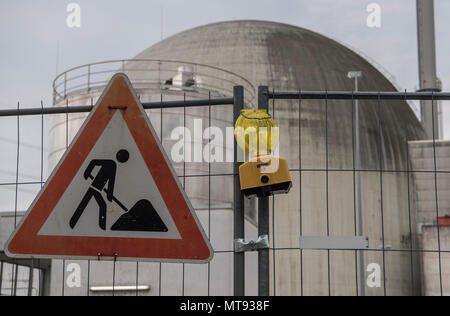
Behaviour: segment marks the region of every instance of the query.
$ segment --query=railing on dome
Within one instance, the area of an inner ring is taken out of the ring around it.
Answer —
[[[53,103],[57,104],[68,97],[85,93],[89,94],[102,91],[110,79],[112,75],[118,72],[123,72],[127,74],[133,85],[148,85],[153,88],[158,87],[162,91],[170,90],[190,92],[200,92],[209,93],[209,91],[217,93],[216,97],[229,97],[233,95],[233,86],[243,86],[246,92],[245,100],[246,104],[255,105],[256,97],[256,89],[248,80],[241,76],[232,72],[216,67],[201,64],[182,61],[168,60],[138,59],[125,60],[113,60],[87,64],[70,69],[57,76],[53,83]],[[173,84],[173,78],[183,72],[182,68],[189,69],[185,72],[193,79],[187,85],[181,84]]]

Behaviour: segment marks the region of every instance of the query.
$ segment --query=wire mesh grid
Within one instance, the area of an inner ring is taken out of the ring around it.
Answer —
[[[278,92],[265,89],[270,112],[280,125],[281,140],[286,146],[280,149],[280,155],[288,158],[294,186],[288,196],[271,196],[271,234],[270,295],[277,295],[442,295],[449,295],[448,262],[448,226],[440,224],[449,214],[444,200],[448,189],[445,177],[449,172],[442,162],[438,168],[438,159],[448,159],[448,153],[438,155],[436,134],[431,141],[416,145],[428,144],[428,152],[421,147],[419,152],[431,162],[431,168],[417,168],[417,162],[423,163],[423,157],[411,157],[411,143],[425,138],[407,117],[412,115],[406,105],[407,93],[401,101],[401,93],[396,94],[396,101],[385,97],[381,92],[365,93],[366,100],[358,106],[359,97],[356,92],[333,93],[331,97],[329,92]],[[359,236],[368,237],[369,245],[368,249],[310,248],[301,246],[296,239],[297,235],[326,237]],[[425,223],[420,216],[420,189],[432,193],[433,213]],[[358,140],[357,133],[359,127],[362,165],[358,166],[357,144]],[[435,96],[430,92],[429,97],[433,113],[436,108]],[[361,126],[356,126],[357,106],[362,109],[360,116]],[[387,162],[397,155],[402,162]],[[427,177],[429,181],[425,187],[420,178]],[[421,230],[425,227],[429,231],[427,238]],[[345,157],[349,158],[348,164],[342,162]],[[362,205],[358,205],[358,198],[362,198]],[[397,115],[403,111],[403,118]],[[347,127],[351,130],[341,131]],[[295,253],[299,254],[297,261]]]
[[[392,107],[401,107],[401,101],[390,101],[381,93],[373,93],[374,99],[361,105],[363,109],[361,132],[375,142],[370,151],[362,144],[361,150],[374,159],[376,167],[367,163],[357,168],[355,112],[358,96],[349,92],[344,100],[324,91],[312,97],[299,91],[297,98],[274,91],[268,95],[270,112],[281,127],[281,142],[290,139],[279,153],[288,157],[294,188],[289,195],[270,197],[270,295],[410,295],[423,294],[427,290],[438,295],[448,295],[448,258],[450,250],[441,244],[448,241],[441,234],[448,229],[439,225],[440,219],[448,215],[439,210],[439,194],[445,194],[438,186],[450,172],[438,168],[438,144],[435,134],[431,143],[432,169],[426,170],[413,168],[410,155],[411,141],[418,140],[405,119],[395,126],[397,139],[393,142],[392,121],[385,109]],[[39,259],[26,262],[7,259],[1,260],[2,295],[18,295],[19,268],[23,265],[29,269],[28,277],[37,284],[41,295],[233,295],[233,290],[233,235],[233,194],[227,199],[229,206],[213,205],[225,189],[222,184],[230,186],[237,174],[230,168],[215,168],[215,163],[207,163],[200,173],[185,161],[176,168],[183,187],[189,192],[200,186],[203,196],[197,200],[207,202],[197,208],[207,236],[211,239],[215,229],[221,231],[213,242],[215,256],[213,262],[203,265],[131,262],[53,261],[50,268]],[[26,205],[20,197],[29,185],[34,189],[27,192],[29,203],[46,181],[46,153],[51,155],[45,145],[47,131],[46,118],[63,117],[64,146],[67,150],[76,130],[71,124],[72,120],[84,120],[77,114],[69,113],[70,103],[66,102],[67,114],[45,115],[43,102],[38,124],[40,140],[27,145],[21,133],[30,128],[21,122],[22,116],[16,117],[15,168],[14,179],[0,183],[0,188],[6,188],[14,195],[10,226],[16,227]],[[358,224],[358,175],[362,177],[363,213],[376,228],[367,228],[370,247],[364,250],[333,249],[305,250],[299,245],[299,237],[316,235],[327,236],[338,236],[344,232],[356,236],[360,235]],[[164,145],[164,127],[176,116],[184,127],[197,115],[196,108],[186,107],[164,109],[164,97],[162,94],[160,109],[149,110],[151,121]],[[419,224],[417,220],[416,181],[422,176],[433,177],[434,221]],[[25,181],[20,169],[23,146],[32,146],[39,152],[39,179]],[[257,267],[258,261],[254,253],[245,254],[245,295],[256,295],[258,282]],[[336,157],[343,158],[336,145],[336,126],[342,126],[343,122],[336,122],[336,108],[346,108],[341,112],[350,117],[346,127],[350,134],[343,134],[344,157],[350,157],[349,162],[336,165]],[[230,106],[223,106],[230,117],[224,120],[222,112],[211,114],[218,106],[200,108],[209,128],[220,120],[231,126],[233,121]],[[377,277],[363,266],[362,262],[380,266],[380,283],[373,288],[367,285],[368,277]],[[69,279],[74,277],[73,262],[82,267],[81,287],[71,287]],[[257,222],[247,218],[245,237],[256,237]],[[403,164],[386,164],[386,157],[395,157],[394,148],[400,153]],[[215,210],[226,212],[228,217],[225,222],[220,216],[213,219]],[[426,229],[435,246],[420,239]],[[6,287],[4,278],[6,269],[11,271],[8,277],[12,286]],[[373,125],[364,126],[367,115],[371,116]],[[404,234],[392,234],[399,226]],[[170,151],[170,143],[165,142],[165,149]],[[396,212],[391,209],[400,206],[404,208]],[[424,282],[431,282],[431,288],[425,287]],[[435,111],[435,101],[432,94],[432,107]],[[396,193],[398,182],[403,187]],[[350,223],[338,222],[339,217]]]
[[[52,275],[46,294],[51,295],[147,295],[232,295],[232,256],[234,252],[232,248],[232,227],[222,228],[211,241],[212,228],[233,222],[232,197],[225,196],[222,202],[217,197],[223,188],[214,191],[211,189],[216,183],[227,182],[231,183],[234,176],[229,165],[224,168],[217,163],[183,163],[174,163],[175,169],[182,185],[188,192],[207,236],[215,247],[215,259],[206,265],[162,263],[128,262],[104,262],[77,260],[53,260],[51,270],[44,271]],[[27,196],[27,203],[20,203],[21,193],[25,191],[27,186],[35,185],[40,187],[26,193],[31,196],[36,195],[47,179],[45,164],[51,169],[68,148],[86,114],[70,113],[71,104],[66,99],[66,114],[44,115],[44,107],[41,102],[42,112],[39,121],[41,138],[39,147],[35,142],[33,149],[40,147],[40,181],[22,181],[20,168],[23,166],[22,149],[27,146],[20,134],[25,129],[31,128],[22,123],[23,117],[17,115],[16,122],[17,139],[16,137],[15,181],[6,181],[0,184],[0,188],[14,187],[14,212],[10,212],[10,228],[11,232],[18,225],[24,210],[31,204],[33,197]],[[156,105],[148,112],[152,123],[166,151],[170,152],[170,128],[175,126],[188,127],[194,119],[199,117],[208,129],[215,123],[232,122],[232,105],[225,102],[223,106],[205,106],[205,102],[213,101],[209,92],[209,99],[199,101],[199,107],[195,107],[196,100],[189,100],[186,94],[181,94],[181,102],[185,106],[165,108],[166,102],[162,93],[159,110]],[[12,272],[7,278],[12,280],[13,286],[18,278],[15,270],[19,266],[14,264]],[[80,272],[81,284],[73,284],[76,272]],[[201,196],[196,196],[196,189],[199,185],[202,189]],[[49,148],[54,151],[46,150],[44,144],[46,140],[50,143]],[[52,136],[57,139],[46,139],[46,130]],[[10,295],[16,294],[16,287],[12,286]],[[213,192],[216,196],[216,202],[212,201]],[[185,146],[192,145],[186,143],[187,138],[184,134]],[[210,277],[214,268],[216,277]],[[94,103],[94,99],[90,99],[91,107]],[[210,128],[207,137],[211,138]],[[19,261],[6,259],[14,263]],[[223,113],[231,115],[226,117]],[[224,219],[224,223],[219,222]]]

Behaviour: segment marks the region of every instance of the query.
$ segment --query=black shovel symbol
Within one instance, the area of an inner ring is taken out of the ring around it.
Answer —
[[[168,232],[168,229],[156,211],[153,206],[149,201],[144,199],[137,202],[130,210],[122,203],[117,198],[113,196],[112,200],[121,208],[127,213],[121,216],[111,228],[112,231],[123,231],[146,232]],[[103,192],[108,192],[105,188]]]

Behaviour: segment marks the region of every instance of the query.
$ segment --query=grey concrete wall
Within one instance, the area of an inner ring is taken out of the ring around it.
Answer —
[[[409,142],[411,162],[411,169],[413,172],[416,189],[417,211],[418,221],[423,224],[432,223],[436,223],[437,217],[450,216],[450,141],[437,141],[435,147],[433,141]],[[438,171],[436,175],[435,170]]]
[[[422,261],[423,269],[423,284],[422,282],[423,295],[430,296],[439,296],[442,294],[446,296],[450,296],[450,252],[450,227],[424,226],[423,231],[422,240],[423,244],[423,248],[428,250],[428,252],[423,253]],[[439,248],[447,253],[441,253],[439,256]],[[437,244],[440,239],[440,245]],[[442,293],[441,292],[441,285],[442,287]],[[438,239],[438,233],[440,238]]]
[[[429,296],[441,295],[441,284],[443,295],[450,295],[450,257],[448,253],[443,253],[439,254],[438,250],[445,251],[450,251],[450,227],[437,227],[437,218],[450,216],[450,141],[418,141],[420,142],[409,142],[409,148],[411,160],[411,168],[414,177],[417,220],[420,244],[420,249],[427,251],[422,254],[421,263],[421,271],[423,280],[422,287],[422,294]]]

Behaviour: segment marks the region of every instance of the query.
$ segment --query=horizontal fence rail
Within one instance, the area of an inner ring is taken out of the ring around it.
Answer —
[[[450,93],[416,92],[384,92],[362,91],[285,91],[269,92],[267,94],[268,98],[273,99],[299,99],[309,100],[314,99],[345,100],[398,100],[450,100]]]
[[[287,100],[291,99],[316,100],[411,100],[433,100],[437,101],[442,100],[450,100],[450,93],[416,92],[384,92],[362,91],[281,91],[273,92],[269,91],[266,96],[270,99],[282,99]],[[92,105],[80,106],[34,108],[22,109],[18,108],[14,109],[0,110],[0,117],[15,116],[41,115],[75,113],[80,113],[89,112],[93,109]],[[213,98],[215,99],[191,100],[184,101],[142,102],[144,109],[158,109],[165,108],[188,107],[214,106],[219,105],[234,105],[234,98]]]
[[[16,109],[0,110],[0,117],[17,116],[43,115],[56,114],[63,114],[70,113],[68,114],[90,112],[94,106],[70,106],[64,107],[58,106],[60,107],[47,107],[23,109],[18,108]],[[234,98],[216,98],[214,99],[193,100],[179,101],[148,102],[141,103],[144,109],[178,108],[183,107],[189,108],[190,107],[203,107],[221,105],[234,105]]]

